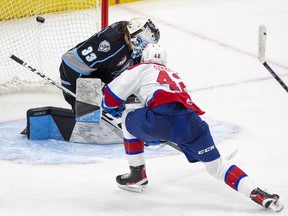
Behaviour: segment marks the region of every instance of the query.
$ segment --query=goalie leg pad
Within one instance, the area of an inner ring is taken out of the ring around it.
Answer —
[[[73,111],[68,109],[59,108],[53,107],[42,107],[40,108],[35,108],[27,110],[27,135],[28,139],[35,140],[44,140],[48,139],[63,140],[68,141],[71,135],[75,124],[75,120]]]
[[[76,97],[75,112],[76,121],[79,122],[86,122],[99,123],[101,118],[102,111],[100,108],[102,97],[101,84],[102,84],[100,79],[92,78],[94,79],[88,78],[78,78],[77,81]]]

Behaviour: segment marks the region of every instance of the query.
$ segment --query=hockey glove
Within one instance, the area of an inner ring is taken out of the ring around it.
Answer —
[[[125,109],[126,108],[124,102],[121,106],[113,107],[108,106],[104,101],[105,100],[102,100],[102,104],[101,104],[103,111],[111,115],[116,118],[120,118],[122,116],[123,112]]]

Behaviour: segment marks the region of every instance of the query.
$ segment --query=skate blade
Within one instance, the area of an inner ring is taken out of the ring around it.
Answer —
[[[275,201],[277,202],[272,202],[269,207],[270,209],[276,212],[280,212],[284,209],[284,205],[279,201]]]
[[[122,185],[118,184],[118,187],[124,190],[127,190],[128,191],[140,193],[144,191],[146,187],[146,185],[135,185],[137,184],[131,185]]]

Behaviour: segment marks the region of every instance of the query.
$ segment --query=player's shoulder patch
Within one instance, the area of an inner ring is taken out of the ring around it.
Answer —
[[[109,42],[106,40],[103,41],[99,44],[98,51],[103,52],[107,52],[111,50],[111,47],[110,42]]]
[[[127,60],[127,55],[125,55],[119,62],[117,65],[118,67],[124,65],[124,64]]]

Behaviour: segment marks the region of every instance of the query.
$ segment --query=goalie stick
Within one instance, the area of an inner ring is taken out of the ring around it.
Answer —
[[[67,93],[76,98],[76,94],[67,89],[61,85],[58,84],[47,76],[31,66],[27,63],[22,60],[16,56],[12,54],[11,56],[10,54],[10,58],[21,65],[25,67],[32,72],[46,80],[51,84],[62,90]],[[101,119],[103,120],[110,125],[122,132],[121,125],[121,123],[117,122],[116,119],[113,118],[109,116],[104,112],[102,112],[102,114]],[[182,151],[179,146],[175,143],[170,141],[164,141],[165,143],[166,144],[180,152],[182,152]],[[227,156],[226,157],[227,160],[230,160],[237,154],[238,150],[239,149],[235,149],[234,151]]]
[[[265,54],[266,47],[267,31],[266,27],[263,25],[262,24],[259,28],[258,43],[258,58],[259,60],[270,73],[278,82],[286,91],[287,92],[288,92],[288,88],[286,84],[283,81],[272,69],[268,64],[266,61]]]

